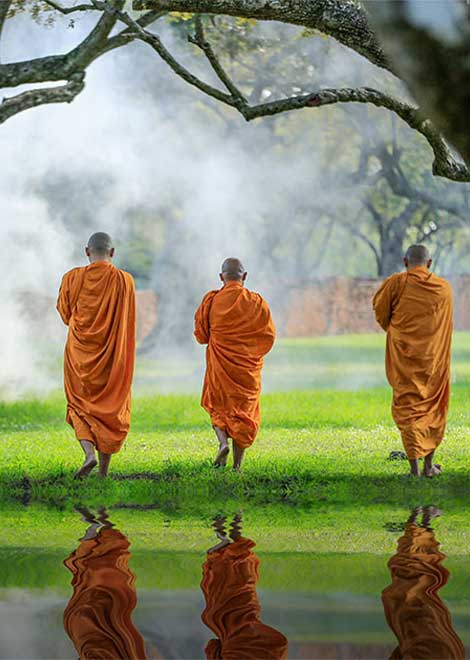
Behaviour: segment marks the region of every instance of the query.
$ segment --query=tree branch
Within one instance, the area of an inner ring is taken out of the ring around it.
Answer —
[[[354,50],[378,66],[392,71],[392,69],[379,41],[370,27],[367,16],[360,4],[351,0],[199,0],[134,0],[133,6],[136,11],[146,9],[173,12],[173,11],[200,14],[218,14],[262,20],[270,20],[293,24],[317,30],[334,38],[344,45]]]
[[[234,103],[231,95],[225,93],[202,80],[193,74],[176,60],[164,45],[159,36],[144,29],[138,22],[133,19],[125,12],[109,6],[101,0],[91,0],[96,7],[114,16],[132,29],[134,37],[139,39],[151,46],[166,63],[171,67],[174,72],[189,84],[197,88],[201,91],[217,100],[234,107]]]
[[[230,78],[221,64],[214,52],[209,42],[205,40],[201,15],[196,15],[196,31],[194,36],[188,36],[188,40],[202,50],[214,71],[219,79],[227,89],[233,100],[233,106],[242,108],[249,105],[243,94]]]
[[[87,3],[73,6],[69,7],[64,7],[58,3],[53,0],[43,0],[43,2],[62,14],[66,15],[77,12],[81,12],[86,11],[95,10],[94,6]]]
[[[108,6],[101,0],[91,0],[96,7],[116,16],[133,30],[138,38],[147,43],[167,62],[174,72],[189,83],[210,96],[238,110],[247,121],[262,117],[277,115],[288,111],[306,108],[315,108],[338,103],[368,103],[385,108],[396,114],[412,128],[425,137],[434,152],[433,174],[455,181],[466,182],[470,181],[470,169],[465,163],[460,163],[454,159],[445,141],[429,120],[422,117],[418,109],[375,89],[364,87],[358,88],[324,89],[308,94],[299,95],[251,106],[234,83],[229,78],[210,45],[204,38],[201,22],[191,41],[203,50],[216,74],[230,93],[227,94],[196,77],[178,62],[164,46],[160,38],[142,27],[125,12]],[[222,4],[233,0],[219,0]],[[208,0],[198,0],[202,5]]]
[[[0,87],[14,87],[24,84],[29,84],[70,80],[72,74],[84,70],[97,56],[106,45],[106,41],[117,20],[117,16],[106,10],[102,15],[94,28],[86,38],[77,46],[66,54],[42,57],[27,61],[0,64]],[[112,0],[113,5],[107,3],[107,7],[120,9],[125,5],[125,0]]]
[[[13,116],[25,110],[42,105],[55,103],[72,102],[77,95],[84,89],[85,83],[84,84],[85,72],[77,72],[72,74],[70,79],[65,85],[61,86],[33,90],[27,91],[12,97],[3,99],[0,105],[0,124],[5,122]]]
[[[2,33],[2,32],[10,7],[12,3],[12,0],[3,0],[0,4],[0,38]]]

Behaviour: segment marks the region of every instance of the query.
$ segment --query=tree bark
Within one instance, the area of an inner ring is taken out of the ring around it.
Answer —
[[[366,13],[354,0],[133,0],[133,6],[136,11],[145,9],[184,12],[200,14],[218,14],[262,20],[270,20],[297,25],[317,30],[329,35],[344,45],[354,50],[379,67],[392,70],[390,63],[384,53],[381,45],[374,32],[370,27]]]
[[[409,86],[424,111],[458,150],[466,161],[470,163],[470,132],[468,126],[468,114],[470,107],[470,5],[462,0],[435,0],[431,2],[420,0],[366,0],[366,7],[390,57],[399,74]]]

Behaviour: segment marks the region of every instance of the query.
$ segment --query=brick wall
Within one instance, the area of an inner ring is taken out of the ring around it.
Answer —
[[[320,280],[308,288],[292,290],[284,306],[283,319],[277,319],[277,325],[284,336],[293,337],[375,332],[379,330],[374,318],[371,304],[372,298],[380,283],[377,279],[334,277]],[[470,274],[457,277],[449,278],[452,284],[454,293],[454,310],[455,328],[459,330],[470,330]],[[138,340],[142,341],[156,324],[158,303],[156,295],[151,291],[137,291]]]

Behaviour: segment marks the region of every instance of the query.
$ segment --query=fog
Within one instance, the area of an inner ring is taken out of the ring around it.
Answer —
[[[329,171],[329,187],[325,186],[324,160],[315,142],[315,118],[305,116],[305,141],[299,115],[290,149],[282,142],[283,119],[275,125],[271,119],[248,124],[242,118],[203,99],[200,93],[184,84],[142,43],[112,53],[89,67],[85,91],[70,105],[51,105],[22,113],[0,126],[1,167],[0,292],[2,303],[2,327],[0,392],[11,396],[60,386],[59,361],[65,333],[53,306],[64,271],[86,263],[83,247],[92,231],[108,231],[116,239],[118,264],[129,240],[139,235],[155,257],[148,280],[139,284],[159,294],[159,332],[151,351],[158,356],[159,346],[188,352],[194,308],[207,289],[217,288],[219,265],[226,256],[240,256],[249,272],[249,285],[267,295],[278,321],[283,302],[280,284],[297,278],[300,260],[286,245],[298,231],[297,246],[302,247],[302,225],[297,230],[291,211],[297,205],[315,226],[306,260],[312,259],[312,274],[348,273],[353,256],[332,251],[328,258],[316,252],[326,231],[320,209],[355,205],[349,188],[346,192],[330,173],[342,157],[343,144],[334,145]],[[68,20],[58,17],[52,28],[36,24],[24,14],[7,22],[2,56],[3,62],[67,50],[87,33],[91,24],[89,16],[76,21],[75,29],[67,29]],[[320,72],[322,86],[390,82],[391,76],[359,61],[357,57],[329,40],[327,51],[328,67]],[[201,58],[190,58],[191,50],[174,41],[169,27],[161,27],[167,44],[188,63],[210,78]],[[302,48],[311,50],[311,57],[327,47],[323,39],[302,40]],[[374,259],[357,243],[356,259],[362,255],[366,275],[370,273]],[[339,227],[335,240],[352,240]],[[285,27],[286,38],[298,33],[297,28]]]

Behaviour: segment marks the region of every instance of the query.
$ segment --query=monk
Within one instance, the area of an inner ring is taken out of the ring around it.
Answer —
[[[386,371],[388,380],[393,390],[392,415],[400,431],[412,475],[420,476],[419,459],[424,458],[424,473],[427,478],[441,475],[441,466],[433,464],[434,453],[444,436],[449,402],[450,384],[450,365],[453,309],[451,287],[447,281],[430,272],[432,261],[426,246],[413,244],[407,251],[404,258],[406,272],[393,274],[385,280],[373,299],[373,305],[377,322],[387,333],[386,356]]]
[[[220,542],[208,551],[207,559],[203,566],[203,578],[200,584],[207,604],[201,618],[217,637],[209,641],[205,650],[207,660],[238,660],[242,659],[271,660],[283,660],[287,658],[288,642],[283,634],[260,621],[260,607],[256,591],[256,587],[259,577],[259,567],[260,561],[253,551],[255,543],[249,539],[242,537],[240,528],[241,518],[235,517],[228,539],[223,526],[215,525]]]
[[[248,275],[238,258],[228,258],[223,262],[220,275],[224,287],[206,294],[195,316],[195,337],[200,344],[207,344],[206,357],[206,370],[201,405],[209,413],[219,444],[219,449],[214,463],[216,467],[225,466],[229,452],[229,437],[233,442],[233,468],[239,472],[245,450],[254,443],[260,424],[260,409],[261,373],[264,357],[272,348],[275,338],[275,329],[268,304],[259,294],[250,291],[243,286]]]
[[[111,238],[108,234],[100,232],[90,236],[85,252],[90,262],[89,266],[75,268],[64,275],[58,297],[57,308],[65,324],[69,327],[64,358],[64,385],[67,402],[66,420],[73,428],[85,455],[84,463],[74,477],[79,478],[87,476],[97,464],[96,451],[99,455],[99,472],[102,477],[107,477],[111,455],[119,451],[129,431],[131,394],[135,353],[135,288],[132,276],[114,266],[112,262],[115,251]]]
[[[417,507],[412,513],[405,528],[404,535],[399,539],[397,551],[388,564],[391,573],[392,583],[381,593],[386,620],[398,640],[398,645],[390,659],[418,658],[424,660],[444,659],[449,660],[464,660],[465,651],[461,640],[453,628],[450,613],[438,594],[439,590],[448,582],[449,571],[441,565],[446,556],[439,549],[439,544],[436,540],[430,524],[441,512],[433,506],[423,508]],[[419,524],[418,519],[422,513],[422,520]]]
[[[128,538],[114,527],[103,511],[97,519],[87,509],[81,509],[85,520],[90,524],[78,548],[63,562],[72,574],[73,594],[64,612],[64,629],[72,641],[81,660],[112,659],[145,660],[146,656],[143,638],[132,622],[131,615],[137,603],[134,575],[128,566],[130,555]]]

